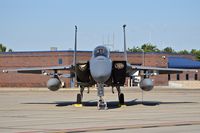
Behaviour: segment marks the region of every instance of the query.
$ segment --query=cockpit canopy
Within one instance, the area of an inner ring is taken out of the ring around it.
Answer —
[[[93,54],[94,57],[100,56],[103,56],[109,58],[109,50],[104,46],[98,46],[94,49]]]

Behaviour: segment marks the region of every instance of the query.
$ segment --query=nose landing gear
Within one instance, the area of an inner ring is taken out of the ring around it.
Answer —
[[[99,96],[99,100],[97,104],[97,109],[100,110],[107,110],[108,108],[107,106],[107,102],[103,99],[104,93],[104,84],[99,83],[98,85],[97,83],[97,95]]]

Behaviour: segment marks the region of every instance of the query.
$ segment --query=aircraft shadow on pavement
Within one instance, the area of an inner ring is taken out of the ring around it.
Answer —
[[[137,99],[129,101],[125,101],[125,105],[128,106],[140,105],[149,106],[155,106],[163,104],[185,104],[198,103],[196,102],[168,102],[152,101],[137,101]],[[27,103],[21,103],[24,104],[54,104],[58,107],[69,106],[76,104],[76,102],[74,101],[58,101],[56,102],[51,102],[47,103],[43,102]],[[111,109],[120,108],[119,103],[118,101],[108,101],[107,103],[108,109]],[[97,106],[97,101],[85,101],[81,104],[83,104],[83,106],[88,107],[92,107]]]

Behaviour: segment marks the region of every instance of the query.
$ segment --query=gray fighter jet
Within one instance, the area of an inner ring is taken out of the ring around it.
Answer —
[[[80,92],[77,96],[77,104],[82,105],[83,93],[84,89],[94,86],[96,84],[97,88],[97,92],[99,100],[97,105],[98,109],[107,109],[107,102],[103,99],[104,93],[104,86],[111,86],[113,91],[114,86],[118,92],[119,104],[122,105],[124,104],[124,95],[121,91],[120,86],[124,86],[126,78],[130,76],[138,70],[142,79],[140,83],[140,88],[145,91],[149,91],[153,89],[153,82],[150,78],[151,75],[164,74],[181,73],[184,71],[195,71],[197,70],[181,69],[163,68],[153,67],[149,67],[130,65],[127,60],[126,45],[126,40],[125,29],[126,25],[123,25],[124,39],[124,55],[125,59],[121,61],[112,61],[110,57],[110,53],[108,49],[104,46],[97,46],[94,50],[91,59],[83,63],[77,62],[76,56],[77,46],[77,26],[75,26],[75,37],[74,60],[72,65],[64,66],[40,67],[42,68],[24,68],[9,70],[2,70],[5,72],[15,71],[19,73],[25,73],[40,74],[49,75],[50,79],[47,82],[47,86],[51,91],[55,91],[59,89],[61,85],[60,77],[73,78],[75,79],[77,84],[80,88]],[[58,73],[58,70],[65,70],[70,71],[70,74],[62,74]],[[54,73],[47,73],[50,69]]]

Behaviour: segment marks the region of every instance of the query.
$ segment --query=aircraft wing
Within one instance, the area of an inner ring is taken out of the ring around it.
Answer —
[[[198,72],[198,70],[194,69],[183,69],[169,68],[155,67],[138,66],[132,65],[131,67],[132,71],[148,71],[148,73],[155,74],[155,75],[160,74],[175,74],[177,73],[188,72],[186,71],[191,72]]]
[[[38,74],[43,74],[46,72],[44,71],[51,70],[55,71],[60,70],[73,70],[73,66],[69,65],[71,66],[58,66],[44,67],[38,67],[26,68],[12,69],[3,70],[4,73],[12,72],[23,73]]]

